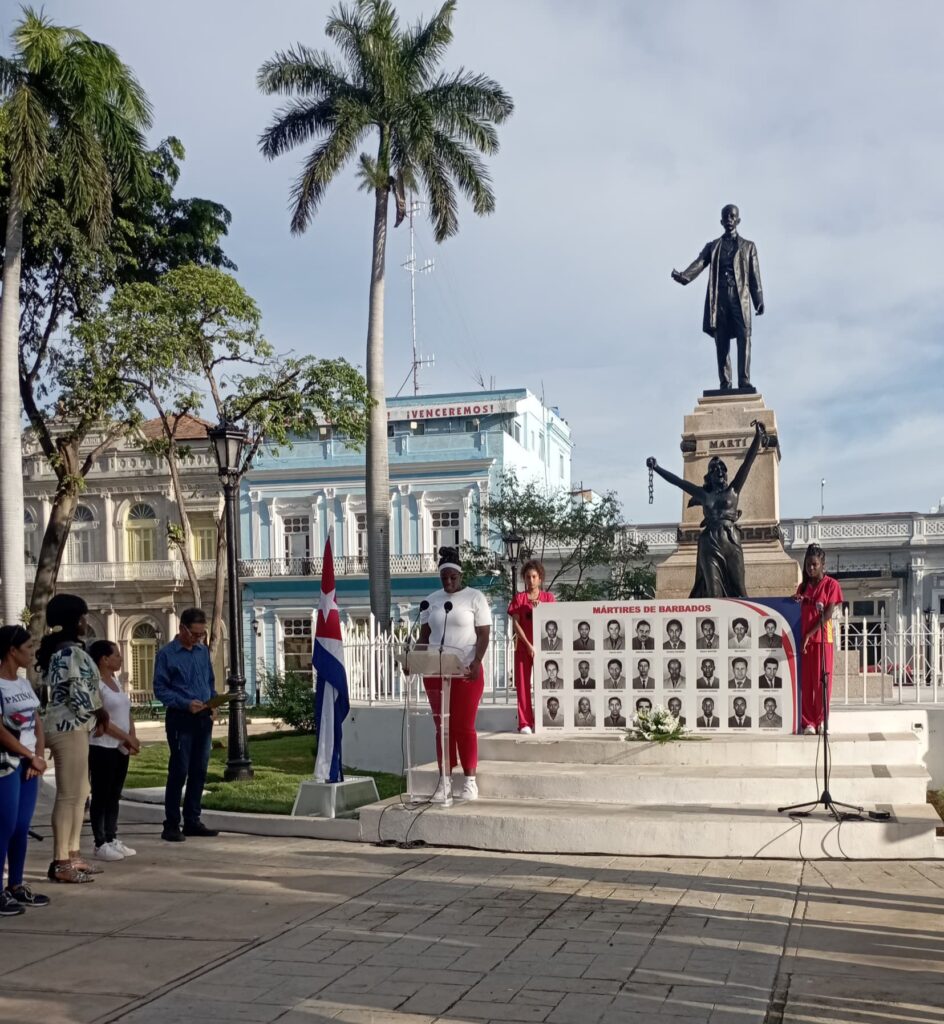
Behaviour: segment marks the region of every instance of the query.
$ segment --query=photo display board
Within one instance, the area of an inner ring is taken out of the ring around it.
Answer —
[[[619,732],[631,726],[636,709],[661,705],[681,717],[687,732],[707,735],[724,732],[750,732],[762,735],[797,732],[800,687],[799,666],[800,610],[796,601],[779,599],[710,599],[614,603],[580,602],[541,603],[533,611],[534,656],[533,679],[536,732]]]

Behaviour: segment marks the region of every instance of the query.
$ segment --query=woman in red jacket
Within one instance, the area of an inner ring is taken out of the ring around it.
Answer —
[[[802,581],[794,597],[801,605],[801,723],[803,734],[814,734],[821,731],[831,696],[833,676],[834,639],[832,615],[837,606],[843,603],[843,595],[839,583],[825,573],[825,551],[816,544],[810,544],[805,554]],[[828,680],[827,703],[824,707],[822,679],[824,661]]]
[[[514,665],[514,682],[517,693],[518,719],[519,733],[532,734],[534,727],[534,715],[531,686],[532,669],[534,656],[533,635],[533,611],[540,603],[555,602],[554,595],[542,589],[545,573],[543,564],[536,560],[529,560],[521,568],[521,578],[524,584],[524,591],[515,595],[508,607],[508,614],[514,625],[515,644]]]

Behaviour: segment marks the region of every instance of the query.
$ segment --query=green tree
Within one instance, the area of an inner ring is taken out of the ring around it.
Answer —
[[[39,553],[30,602],[31,623],[41,630],[45,605],[54,588],[75,509],[87,475],[101,454],[139,421],[138,393],[126,383],[127,351],[115,346],[112,338],[91,336],[81,328],[100,316],[105,298],[124,282],[153,281],[183,259],[213,266],[234,267],[220,247],[231,217],[221,205],[201,198],[177,198],[174,193],[185,151],[178,140],[170,137],[147,155],[149,186],[145,194],[115,203],[115,211],[103,240],[94,240],[74,222],[64,204],[58,165],[53,167],[25,225],[20,294],[20,393],[34,440],[56,474],[56,491]],[[6,224],[9,192],[0,189],[0,232]]]
[[[502,535],[509,529],[522,537],[520,564],[530,557],[543,561],[548,572],[544,585],[561,600],[576,601],[651,597],[654,593],[655,575],[644,543],[635,543],[627,538],[619,499],[611,492],[588,501],[565,490],[548,491],[534,483],[521,483],[512,471],[502,476],[497,493],[480,505],[480,512],[488,524],[490,538],[496,549],[500,549]],[[468,546],[463,559],[484,572],[490,556],[495,566],[495,554],[485,549]],[[502,564],[496,586],[503,594],[510,594],[512,586],[507,564]]]
[[[292,232],[304,233],[318,209],[328,186],[355,157],[369,135],[376,139],[375,155],[360,153],[358,172],[362,189],[374,195],[374,219],[368,319],[366,373],[372,405],[368,432],[366,494],[371,611],[382,625],[390,620],[389,478],[384,377],[384,282],[389,203],[392,195],[396,205],[395,227],[404,219],[408,191],[424,193],[438,243],[458,232],[457,191],[469,199],[476,214],[487,215],[496,206],[489,175],[480,155],[498,151],[497,126],[511,114],[514,103],[495,80],[464,70],[449,74],[438,70],[452,38],[456,0],[447,0],[432,18],[404,29],[390,0],[362,0],[336,7],[327,20],[326,33],[340,51],[340,58],[301,45],[277,54],[259,69],[258,84],[263,93],[295,96],[277,114],[260,139],[263,154],[270,160],[297,146],[318,140],[292,190]]]
[[[3,613],[7,623],[18,619],[25,605],[24,518],[20,437],[20,397],[18,391],[20,292],[24,225],[55,166],[62,184],[62,205],[71,221],[94,239],[102,239],[111,220],[113,196],[132,196],[146,190],[148,181],[143,132],[150,124],[150,106],[140,85],[112,48],[94,41],[77,29],[59,26],[27,6],[13,32],[13,56],[0,58],[0,100],[4,106],[2,150],[5,162],[5,187],[8,194],[0,310],[0,566]]]
[[[179,520],[168,535],[180,551],[197,605],[201,603],[199,583],[191,556],[191,532],[187,495],[180,476],[180,460],[190,457],[191,447],[178,444],[177,433],[181,414],[200,414],[208,395],[215,417],[243,426],[249,436],[238,477],[246,473],[260,447],[291,446],[293,436],[306,436],[322,422],[330,422],[353,446],[364,442],[369,401],[364,377],[345,360],[277,355],[262,333],[259,307],[233,276],[219,269],[189,264],[165,273],[153,283],[141,282],[118,288],[105,311],[82,330],[88,347],[112,343],[120,350],[125,369],[122,384],[156,409],[163,435],[149,447],[167,460]],[[218,546],[211,647],[219,641],[226,567]],[[225,520],[221,515],[217,524],[219,538],[225,538]]]

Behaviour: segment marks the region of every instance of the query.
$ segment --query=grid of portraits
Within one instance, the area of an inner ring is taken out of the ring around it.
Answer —
[[[631,725],[634,714],[662,704],[678,716],[688,731],[703,732],[746,730],[792,732],[796,672],[795,661],[796,640],[780,614],[746,611],[739,602],[719,600],[698,605],[707,611],[675,614],[660,612],[619,615],[593,614],[593,605],[576,603],[546,604],[536,610],[534,622],[534,685],[537,726],[543,730],[622,730]]]

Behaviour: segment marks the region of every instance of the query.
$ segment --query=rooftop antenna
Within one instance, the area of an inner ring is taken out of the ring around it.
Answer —
[[[420,358],[417,347],[417,328],[415,278],[417,274],[430,274],[434,268],[434,260],[428,259],[418,266],[416,261],[414,217],[420,210],[422,203],[411,195],[408,212],[410,239],[410,255],[409,260],[400,265],[410,274],[411,284],[412,346],[412,359],[410,371],[397,393],[398,396],[412,375],[414,396],[419,395],[419,381],[418,372],[421,366],[434,366],[434,356]]]

